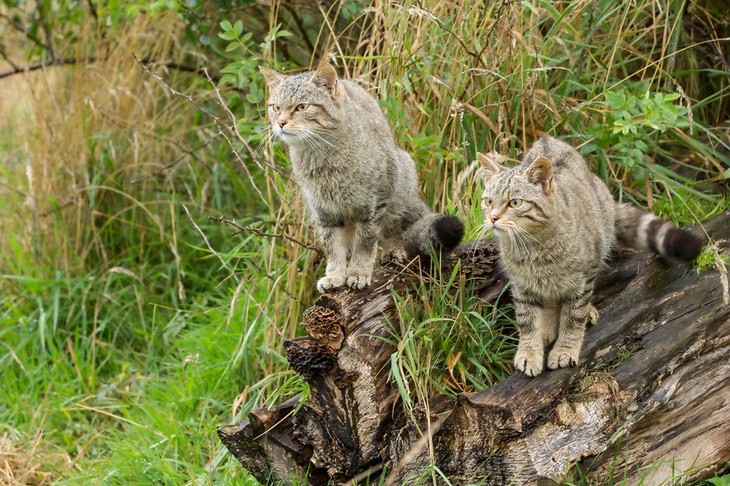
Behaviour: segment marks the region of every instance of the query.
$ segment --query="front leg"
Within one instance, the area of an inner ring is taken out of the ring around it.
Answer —
[[[550,369],[564,368],[577,365],[587,322],[595,323],[598,319],[598,313],[595,308],[590,302],[593,290],[593,283],[586,283],[582,292],[570,299],[564,300],[560,311],[558,337],[548,356],[547,364]]]
[[[323,246],[327,262],[325,276],[317,282],[317,289],[322,293],[342,287],[345,285],[347,277],[347,264],[349,243],[348,232],[344,223],[324,223],[320,222],[318,227],[319,231],[320,241]]]
[[[536,376],[542,372],[544,363],[544,348],[543,337],[546,314],[543,301],[526,295],[521,292],[513,286],[513,300],[515,304],[516,317],[519,334],[519,342],[514,361],[516,369],[532,377]]]
[[[371,211],[356,222],[353,241],[352,252],[347,271],[347,286],[353,289],[363,289],[371,284],[373,268],[375,264],[377,245],[380,233],[381,221],[385,207],[382,206]]]

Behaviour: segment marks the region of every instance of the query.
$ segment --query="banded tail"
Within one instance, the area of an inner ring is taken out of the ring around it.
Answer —
[[[678,228],[671,223],[663,220],[657,216],[643,211],[629,204],[617,204],[617,226],[618,240],[636,249],[649,249],[664,257],[690,261],[697,257],[701,251],[703,246],[702,240],[688,231]]]
[[[455,216],[430,213],[424,216],[414,223],[404,234],[405,249],[409,256],[424,255],[429,255],[432,249],[449,251],[455,248],[460,242],[464,234],[464,224]]]

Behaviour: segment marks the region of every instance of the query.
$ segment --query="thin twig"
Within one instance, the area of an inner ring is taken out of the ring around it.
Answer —
[[[190,96],[183,93],[177,90],[165,82],[162,77],[152,72],[142,59],[135,56],[136,61],[144,71],[172,94],[186,100],[203,113],[209,116],[218,129],[218,134],[224,138],[230,147],[234,155],[249,178],[252,187],[256,192],[264,203],[268,205],[268,201],[261,192],[247,166],[236,149],[230,137],[224,132],[227,132],[236,137],[243,142],[254,161],[258,163],[258,157],[253,150],[243,139],[238,132],[235,122],[235,117],[225,104],[220,93],[208,72],[206,68],[203,68],[203,72],[214,87],[216,95],[220,104],[225,108],[233,120],[233,126],[226,125],[220,117],[205,108]],[[257,163],[262,170],[264,169]]]
[[[225,103],[219,90],[213,79],[209,74],[206,68],[202,68],[202,71],[208,79],[215,93],[219,103],[229,117],[231,124],[230,131],[234,136],[247,150],[252,159],[263,172],[264,170],[263,164],[277,172],[281,172],[278,167],[261,158],[259,154],[252,148],[240,134],[238,129],[237,118]]]
[[[10,62],[13,69],[6,71],[0,72],[0,79],[11,76],[39,70],[48,67],[75,64],[91,64],[107,60],[107,58],[94,56],[76,57],[69,57],[55,58],[21,67]],[[157,66],[162,66],[167,68],[194,74],[202,75],[204,70],[199,66],[195,66],[182,64],[170,61],[160,61],[144,57],[146,58],[134,59],[138,62],[146,63]],[[214,73],[206,75],[214,81],[219,82],[222,75]],[[236,91],[246,93],[245,89],[234,88]]]
[[[187,150],[172,162],[168,164],[163,167],[158,169],[147,175],[137,179],[130,181],[130,184],[136,184],[151,178],[157,176],[170,169],[176,165],[186,157],[203,148],[210,144],[213,140],[217,138],[219,134],[215,134],[212,138],[209,139],[203,143],[191,149]]]
[[[42,29],[44,33],[46,40],[45,47],[51,60],[55,60],[55,52],[53,46],[50,30],[47,23],[43,13],[41,4],[40,0],[36,0],[36,4],[37,8],[39,21]]]
[[[209,75],[207,69],[203,68],[204,73],[208,79],[216,95],[218,102],[230,119],[231,125],[224,125],[228,132],[246,148],[251,158],[261,171],[265,173],[264,165],[285,176],[278,167],[263,160],[255,150],[244,140],[239,131],[236,117],[223,100],[221,93],[216,84]],[[228,137],[224,134],[222,134],[229,144],[235,156],[248,176],[252,186],[258,194],[263,202],[269,206],[268,202],[259,189],[248,167],[242,159]],[[276,185],[273,185],[273,189],[282,200],[285,200],[284,196],[280,193]],[[217,124],[221,121],[217,119]]]
[[[270,233],[264,232],[252,225],[242,226],[230,219],[228,219],[223,216],[215,217],[210,215],[207,219],[214,221],[221,222],[232,226],[239,230],[239,233],[249,232],[261,237],[281,238],[292,242],[302,247],[316,252],[320,257],[324,257],[324,252],[318,246],[310,245],[284,233]]]
[[[204,240],[208,248],[219,260],[223,266],[223,267],[227,269],[236,282],[240,282],[234,271],[228,266],[219,253],[214,250],[210,244],[205,234],[200,227],[196,224],[189,211],[185,204],[182,205],[186,214],[196,229],[200,234]]]
[[[280,280],[283,278],[284,274],[280,274],[277,278],[274,278],[259,265],[251,259],[250,259],[245,263],[254,267],[259,273],[263,275],[274,283],[274,285],[280,289],[289,297],[294,301],[298,302],[300,300],[293,295],[281,284]]]
[[[7,20],[11,27],[17,31],[23,34],[25,38],[26,38],[41,48],[45,49],[46,47],[42,41],[28,32],[21,26],[15,23],[12,18],[1,12],[0,13],[0,18]]]

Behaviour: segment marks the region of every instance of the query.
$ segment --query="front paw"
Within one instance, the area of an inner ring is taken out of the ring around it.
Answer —
[[[526,374],[527,376],[534,377],[540,374],[543,369],[543,352],[534,349],[524,348],[518,348],[514,362],[516,369]]]
[[[345,275],[327,275],[319,280],[317,283],[317,288],[320,293],[325,293],[332,290],[343,287],[346,282]]]
[[[354,290],[359,290],[363,289],[367,287],[371,284],[371,275],[352,274],[347,277],[346,283],[348,287]]]
[[[578,359],[580,348],[555,347],[549,352],[547,364],[549,368],[554,370],[560,368],[575,367],[578,363]]]

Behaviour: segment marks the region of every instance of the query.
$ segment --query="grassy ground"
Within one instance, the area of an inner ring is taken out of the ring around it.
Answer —
[[[127,11],[101,1],[94,17],[117,19],[122,27],[109,31],[79,5],[68,36],[53,37],[57,56],[100,54],[96,62],[53,67],[0,80],[0,388],[0,484],[256,484],[217,441],[216,427],[242,420],[250,410],[307,392],[307,386],[288,369],[281,343],[296,334],[299,315],[316,297],[312,282],[323,270],[301,200],[290,178],[283,147],[262,141],[264,83],[256,69],[259,64],[295,71],[328,59],[343,73],[369,82],[392,122],[397,138],[416,157],[425,197],[434,209],[460,214],[472,238],[479,234],[478,183],[472,162],[476,151],[500,150],[515,159],[542,132],[560,136],[577,145],[620,198],[632,200],[682,224],[693,224],[729,207],[723,188],[730,165],[730,79],[727,68],[728,22],[714,2],[652,1],[521,2],[407,1],[398,6],[377,2],[326,2],[298,10],[285,3],[185,7],[126,1]],[[503,310],[483,305],[465,294],[454,304],[437,291],[422,291],[423,307],[408,299],[401,301],[403,333],[393,380],[403,386],[405,406],[433,395],[485,388],[508,373],[515,334]],[[5,23],[2,37],[17,44],[12,62],[21,66],[39,47]],[[189,65],[203,58],[212,74],[230,74],[218,83],[172,66],[172,62]],[[24,4],[18,13],[4,3],[0,13],[22,15],[34,7]],[[160,61],[143,70],[131,54]]]

